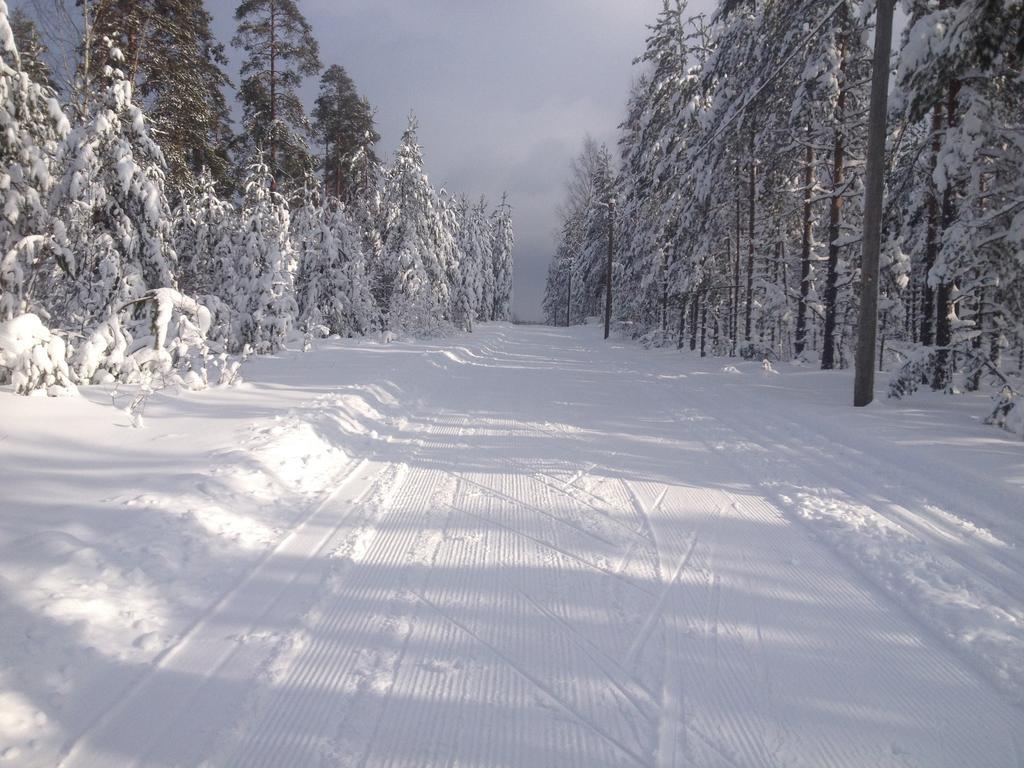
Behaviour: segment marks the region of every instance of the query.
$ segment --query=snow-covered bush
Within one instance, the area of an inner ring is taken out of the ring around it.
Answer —
[[[18,394],[27,395],[44,391],[52,396],[74,392],[66,357],[66,345],[63,339],[49,330],[37,315],[29,313],[0,323],[0,383],[11,383]]]
[[[1004,386],[994,399],[996,403],[991,415],[986,419],[986,423],[1002,428],[1023,439],[1024,439],[1024,397],[1018,392],[1008,386]]]
[[[195,300],[171,288],[151,290],[142,298],[126,304],[100,324],[78,349],[73,360],[75,374],[82,383],[102,383],[112,381],[149,386],[153,379],[191,389],[204,389],[214,379],[215,383],[227,383],[237,373],[237,365],[228,361],[227,355],[212,352],[206,340],[213,319],[210,311]]]

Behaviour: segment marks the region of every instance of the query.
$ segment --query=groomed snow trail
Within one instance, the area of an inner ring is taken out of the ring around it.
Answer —
[[[901,527],[926,554],[983,582],[1009,613],[1020,610],[1021,561],[962,524],[938,493],[929,505],[919,505],[913,488],[930,482],[909,467],[906,487],[882,481],[878,465],[859,475],[842,454],[825,455],[830,439],[789,411],[763,413],[738,382],[725,387],[676,371],[665,356],[599,340],[593,330],[497,326],[456,341],[351,351],[353,365],[378,364],[382,380],[398,369],[408,417],[339,471],[338,487],[310,505],[295,528],[109,708],[67,744],[65,766],[189,765],[230,766],[658,766],[955,767],[1024,765],[1024,713],[986,662],[866,566],[816,527],[807,505],[842,504]]]

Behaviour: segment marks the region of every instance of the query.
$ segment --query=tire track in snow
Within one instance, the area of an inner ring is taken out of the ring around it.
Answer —
[[[641,755],[593,722],[571,702],[564,699],[525,666],[519,664],[485,639],[477,634],[422,595],[417,595],[423,602],[432,608],[439,614],[489,650],[499,659],[545,694],[563,710],[596,736],[614,746],[618,752],[640,766],[648,765]]]
[[[177,641],[164,650],[112,707],[98,714],[97,718],[63,747],[59,766],[104,766],[109,764],[114,744],[122,765],[132,765],[166,729],[168,701],[175,702],[175,713],[180,713],[203,684],[216,676],[217,672],[240,647],[237,638],[251,632],[279,603],[281,598],[301,576],[301,571],[268,598],[257,581],[270,571],[278,560],[295,556],[316,556],[345,523],[345,516],[333,514],[328,507],[352,484],[356,485],[356,497],[364,493],[379,467],[365,460],[348,463],[341,472],[334,488],[314,503],[288,534],[199,616]],[[236,635],[225,636],[219,627],[220,616],[246,616]],[[159,706],[159,716],[151,709]],[[320,517],[327,518],[322,524],[317,522]]]
[[[752,673],[761,668],[771,675],[781,659],[778,650],[766,657],[765,648],[781,641],[798,648],[821,631],[774,625],[766,636],[760,618],[750,645],[759,649],[760,661],[742,648],[743,633],[730,614],[744,619],[760,611],[762,600],[749,594],[755,589],[770,598],[765,604],[793,605],[796,596],[831,597],[823,618],[837,629],[829,632],[837,646],[837,659],[864,657],[864,647],[879,647],[883,652],[877,663],[897,672],[890,678],[872,673],[881,685],[880,691],[865,691],[862,682],[832,662],[820,666],[832,690],[845,690],[842,701],[853,703],[873,698],[897,706],[900,718],[908,718],[919,735],[917,748],[935,743],[929,736],[935,725],[928,708],[922,709],[921,693],[898,681],[908,679],[907,668],[940,686],[966,690],[972,704],[959,705],[961,693],[935,696],[933,701],[949,698],[960,722],[975,722],[987,735],[973,744],[999,743],[1006,738],[1005,725],[982,723],[971,715],[986,708],[971,691],[975,686],[970,674],[951,664],[949,659],[906,632],[917,630],[916,621],[907,628],[903,611],[891,612],[891,602],[872,588],[865,591],[860,580],[851,579],[845,565],[838,569],[823,556],[828,550],[817,545],[811,548],[799,545],[806,535],[791,527],[782,512],[756,494],[735,495],[737,513],[759,527],[757,535],[743,538],[760,553],[778,552],[779,565],[749,556],[749,548],[742,550],[745,578],[739,581],[729,573],[737,556],[716,557],[715,572],[721,574],[721,615],[717,643],[724,643],[719,657],[731,663],[716,669],[715,677],[706,681],[700,698],[724,699],[720,715],[705,719],[717,720],[729,713],[748,712],[765,723],[763,747],[745,738],[740,764],[772,764],[778,754],[787,759],[807,760],[808,765],[881,764],[893,759],[877,745],[852,743],[847,733],[814,733],[804,726],[798,736],[788,724],[794,703],[778,704],[771,687],[751,685],[751,672],[744,674],[735,664],[747,656]],[[701,416],[694,424],[700,423],[700,439],[710,448],[722,426]],[[728,458],[738,479],[751,470],[741,457],[719,453],[716,463]],[[895,637],[900,644],[913,640],[903,653],[890,650]],[[870,622],[856,621],[867,610],[875,617]],[[746,689],[755,695],[753,699],[733,696]],[[786,552],[802,552],[800,562],[787,557]],[[969,749],[959,751],[961,760],[971,761]],[[735,548],[727,536],[725,555]],[[705,664],[695,663],[696,671],[710,668]],[[708,662],[715,657],[711,650],[705,655]],[[780,581],[772,571],[777,571],[786,578]],[[940,764],[956,765],[955,759]]]
[[[250,730],[240,754],[232,755],[227,763],[242,766],[272,766],[310,763],[328,754],[340,765],[356,764],[373,742],[377,721],[369,718],[384,706],[407,653],[420,611],[411,593],[415,579],[429,578],[429,561],[439,541],[437,529],[429,526],[435,489],[446,487],[441,473],[431,469],[409,468],[406,480],[397,487],[377,524],[377,533],[356,568],[343,571],[317,615],[311,617],[309,632],[313,639],[284,672]],[[452,447],[465,419],[448,418],[443,428],[429,427],[422,441],[437,447]],[[336,738],[343,723],[352,726],[343,744]],[[376,648],[365,645],[368,638],[377,638]],[[384,611],[367,609],[378,604]]]
[[[773,446],[775,454],[768,454],[761,448],[752,454],[777,480],[763,485],[765,492],[779,500],[781,507],[791,507],[793,491],[808,491],[813,503],[826,506],[833,497],[838,506],[891,525],[925,549],[932,571],[923,577],[900,562],[895,564],[896,574],[889,572],[882,561],[883,573],[864,566],[857,556],[841,553],[848,565],[871,581],[877,591],[984,678],[1004,690],[1009,690],[1019,699],[1022,669],[1019,664],[1007,671],[995,665],[982,644],[980,657],[971,649],[972,635],[962,636],[960,616],[933,616],[931,609],[943,610],[943,600],[958,600],[958,588],[987,590],[983,597],[994,602],[983,606],[998,611],[997,617],[1018,642],[1024,642],[1015,629],[1024,618],[1024,606],[1018,596],[1024,593],[1024,577],[999,548],[985,547],[984,558],[969,549],[969,542],[977,539],[976,531],[962,531],[951,516],[940,509],[943,523],[912,511],[898,489],[888,488],[882,493],[868,487],[841,467],[793,441],[784,441],[777,436],[795,428],[800,435],[812,434],[804,426],[784,417],[767,418],[767,425],[755,427],[737,423],[734,413],[717,417],[727,431],[725,439],[735,441],[739,428],[749,430],[763,446]],[[932,605],[936,598],[926,593],[923,600],[909,601],[892,582],[894,577],[904,588],[914,588],[922,578],[942,579],[940,588],[949,592]],[[796,519],[818,538],[823,532],[802,511]],[[830,484],[824,489],[807,480],[813,473],[813,482]],[[782,490],[787,482],[793,490]],[[833,550],[836,545],[825,542]],[[964,577],[968,584],[959,584]]]

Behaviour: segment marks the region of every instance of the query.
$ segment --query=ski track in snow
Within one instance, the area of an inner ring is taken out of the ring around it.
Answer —
[[[353,365],[381,366],[400,358],[405,417],[390,420],[390,433],[346,445],[334,481],[297,516],[294,526],[143,671],[113,705],[100,708],[80,732],[66,735],[62,767],[109,766],[648,766],[940,767],[1024,765],[1021,661],[1005,657],[1015,640],[989,644],[950,630],[955,618],[938,589],[912,591],[913,581],[945,578],[979,602],[988,627],[1023,619],[1024,575],[1017,550],[994,533],[965,519],[970,494],[954,490],[922,501],[931,479],[894,470],[870,445],[837,445],[783,406],[767,409],[744,397],[744,376],[684,377],[661,375],[673,363],[622,344],[602,345],[592,331],[494,326],[466,340],[351,350]],[[340,401],[321,394],[309,411],[314,422],[330,416]],[[977,520],[1000,521],[1006,510],[980,499]],[[910,544],[914,561],[900,560],[899,547]]]

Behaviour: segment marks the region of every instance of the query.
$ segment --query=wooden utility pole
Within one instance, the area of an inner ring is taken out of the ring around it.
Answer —
[[[874,369],[878,316],[878,285],[884,189],[885,152],[890,62],[893,19],[895,0],[878,0],[869,119],[865,188],[863,245],[861,269],[861,300],[858,344],[855,363],[855,382],[854,405],[859,408],[869,405],[874,398]]]
[[[616,201],[613,195],[608,199],[608,242],[606,271],[606,293],[604,327],[604,339],[608,340],[610,333],[610,327],[612,307],[612,275],[614,243],[614,214]]]

